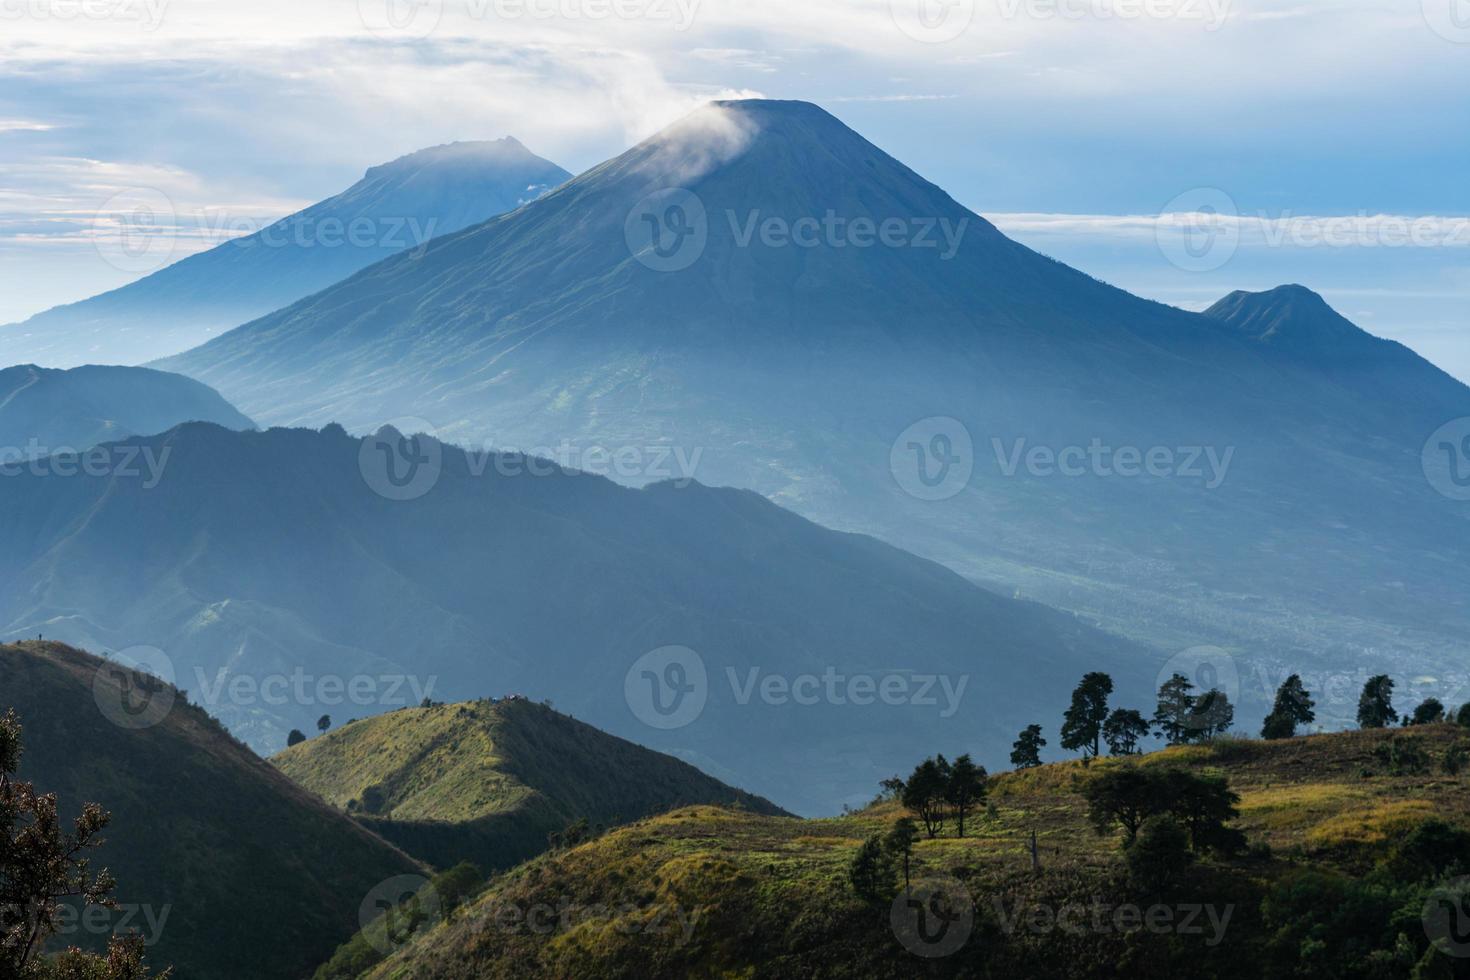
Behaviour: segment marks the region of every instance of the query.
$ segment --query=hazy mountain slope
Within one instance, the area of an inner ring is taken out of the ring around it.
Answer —
[[[271,760],[285,774],[420,859],[443,869],[468,859],[487,872],[508,867],[545,850],[549,836],[584,818],[590,826],[623,823],[695,803],[734,805],[770,815],[782,812],[772,804],[709,777],[687,764],[617,738],[542,705],[519,699],[408,708],[360,720],[285,750]]]
[[[508,137],[497,141],[459,142],[422,150],[368,170],[363,178],[347,190],[254,233],[184,259],[131,284],[90,299],[45,311],[19,324],[0,326],[0,363],[31,361],[49,366],[67,367],[83,363],[137,364],[186,349],[239,324],[300,299],[392,254],[419,246],[432,236],[451,233],[522,205],[571,176]]]
[[[821,811],[866,798],[870,785],[922,745],[964,737],[984,740],[989,762],[1000,761],[1037,703],[1063,697],[1084,670],[1106,665],[1142,701],[1158,670],[1145,653],[1042,607],[985,592],[940,566],[868,538],[827,531],[750,492],[665,483],[634,491],[597,477],[526,468],[522,459],[474,459],[446,446],[437,485],[417,500],[380,497],[362,476],[374,449],[336,429],[233,433],[205,424],[131,442],[171,456],[156,488],[122,477],[47,478],[26,474],[0,483],[0,636],[45,634],[97,649],[146,643],[167,651],[182,685],[253,744],[277,751],[291,726],[310,731],[321,713],[343,721],[422,700],[470,700],[490,690],[523,692],[608,731],[681,757],[713,775],[797,810]],[[671,677],[661,663],[634,668],[645,655],[672,644],[692,648],[705,666],[707,703],[680,728],[654,729],[646,676]],[[766,688],[772,676],[791,685],[812,677],[778,698]],[[354,702],[340,686],[359,677],[368,687]],[[338,685],[335,705],[317,693],[326,678]],[[239,697],[229,682],[261,685]],[[882,698],[869,686],[894,677]]]
[[[1370,335],[1331,308],[1322,297],[1301,285],[1286,285],[1258,293],[1236,291],[1204,311],[1206,316],[1217,319],[1294,367],[1323,376],[1342,388],[1347,398],[1362,393],[1382,410],[1384,427],[1410,426],[1407,436],[1423,438],[1444,422],[1466,412],[1467,390],[1465,385],[1399,343]]]
[[[664,444],[700,451],[702,481],[752,488],[827,525],[877,534],[995,586],[1062,607],[1162,646],[1210,643],[1297,665],[1392,663],[1410,672],[1442,674],[1453,666],[1470,614],[1460,582],[1470,578],[1470,521],[1423,478],[1419,450],[1440,423],[1470,413],[1470,391],[1426,365],[1380,362],[1354,378],[1289,356],[1218,319],[1141,300],[1024,248],[820,109],[807,104],[751,101],[708,107],[521,210],[434,242],[419,260],[394,259],[165,363],[209,382],[267,421],[371,427],[409,415],[462,442],[610,451]],[[959,481],[931,493],[918,478],[920,465]],[[646,218],[663,225],[662,257],[644,237]],[[946,418],[945,442],[911,424]],[[896,220],[892,245],[871,233]],[[871,235],[856,245],[850,231],[862,219]],[[937,468],[935,448],[960,465]]]
[[[206,385],[182,376],[148,369],[90,366],[64,371],[26,365],[0,370],[0,447],[8,447],[8,456],[22,455],[28,458],[68,449],[82,451],[105,441],[161,432],[187,421],[204,421],[235,429],[253,428],[253,423]]]
[[[1346,957],[1348,942],[1386,951],[1362,975],[1461,977],[1463,933],[1452,933],[1445,953],[1433,952],[1421,915],[1434,892],[1433,877],[1378,893],[1350,908],[1339,896],[1377,864],[1391,860],[1416,828],[1439,818],[1466,830],[1470,785],[1433,771],[1466,733],[1448,724],[1414,730],[1424,769],[1395,773],[1377,750],[1406,736],[1392,731],[1352,732],[1266,743],[1232,741],[1153,753],[1136,763],[1223,775],[1241,796],[1238,827],[1258,850],[1232,859],[1202,858],[1163,897],[1128,883],[1118,833],[1096,834],[1079,788],[1085,780],[1124,762],[1112,757],[1085,769],[1074,761],[998,776],[990,786],[994,815],[971,821],[962,841],[949,823],[942,837],[916,843],[910,869],[916,897],[937,880],[969,918],[952,918],[953,938],[931,921],[924,944],[911,935],[905,947],[894,927],[905,907],[865,906],[849,883],[848,868],[866,837],[887,832],[906,812],[890,801],[841,818],[799,821],[699,807],[644,821],[569,852],[550,854],[496,879],[465,911],[421,934],[366,977],[400,980],[563,977],[672,978],[691,976],[805,977],[1104,976],[1245,978],[1285,976]],[[1032,870],[1027,850],[1036,831],[1041,870]],[[533,929],[524,915],[540,909],[545,928]],[[1445,846],[1440,859],[1470,858]],[[1272,922],[1263,921],[1263,902],[1270,895]],[[1293,921],[1309,909],[1314,921]]]
[[[0,646],[0,711],[14,706],[25,731],[20,776],[57,795],[66,820],[86,802],[98,802],[113,815],[94,866],[110,868],[118,882],[115,924],[158,938],[148,955],[153,966],[176,965],[179,980],[234,978],[285,980],[305,975],[359,928],[359,904],[381,880],[420,870],[415,861],[306,792],[230,737],[213,719],[168,688],[160,687],[141,713],[117,712],[124,699],[117,675],[103,661],[53,642]],[[106,936],[76,933],[62,937],[67,944],[102,947]],[[157,723],[134,729],[117,725],[114,716]]]

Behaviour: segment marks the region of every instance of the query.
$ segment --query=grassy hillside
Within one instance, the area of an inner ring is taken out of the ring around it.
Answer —
[[[224,732],[210,716],[167,687],[158,689],[173,701],[156,725],[134,729],[120,727],[103,714],[102,703],[121,704],[119,683],[97,658],[56,643],[0,644],[0,712],[14,706],[25,731],[20,777],[58,795],[63,818],[70,821],[84,802],[97,801],[113,815],[95,866],[109,868],[118,882],[115,926],[135,928],[156,941],[147,954],[153,967],[175,965],[177,980],[288,980],[305,974],[359,927],[359,905],[374,887],[389,877],[419,872],[418,863],[301,789]],[[65,943],[100,948],[107,930],[82,929],[63,936]]]
[[[1436,876],[1470,871],[1470,847],[1455,837],[1433,871],[1417,865],[1416,830],[1435,818],[1470,827],[1470,778],[1445,772],[1445,758],[1470,742],[1470,732],[1444,724],[1401,732],[1352,732],[1273,743],[1230,741],[1158,752],[1130,764],[1224,774],[1241,797],[1238,821],[1251,846],[1236,857],[1202,859],[1168,890],[1146,892],[1129,880],[1118,837],[1094,831],[1079,786],[1121,762],[1066,763],[998,776],[991,784],[989,811],[972,818],[967,839],[920,840],[913,857],[914,883],[937,876],[963,884],[973,902],[973,931],[956,952],[935,959],[913,955],[896,937],[888,904],[867,905],[852,890],[847,870],[863,839],[890,828],[904,812],[891,800],[841,818],[802,821],[705,807],[688,808],[622,829],[567,852],[550,854],[496,879],[482,895],[378,967],[371,977],[410,980],[472,976],[741,977],[1041,976],[1228,977],[1462,977],[1470,961],[1431,950],[1420,914]],[[1157,929],[1137,928],[1126,905],[1159,917]],[[1032,870],[1028,841],[1035,831],[1041,868]]]
[[[680,761],[607,734],[545,706],[518,699],[408,708],[358,721],[281,752],[272,760],[286,775],[428,863],[446,868],[464,859],[486,870],[506,868],[546,849],[548,835],[584,818],[590,825],[622,823],[694,803],[732,805],[768,815],[782,812],[769,802],[729,786]]]

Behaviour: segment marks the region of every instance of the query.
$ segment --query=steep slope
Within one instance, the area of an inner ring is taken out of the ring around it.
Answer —
[[[210,422],[232,429],[252,429],[254,424],[209,387],[186,377],[148,369],[90,366],[64,371],[26,365],[0,370],[0,446],[10,447],[6,455],[32,457],[68,450],[82,451],[104,442],[142,434],[156,434],[188,421]]]
[[[394,259],[165,363],[208,382],[266,421],[318,425],[334,419],[359,432],[404,415],[464,443],[611,452],[660,444],[701,451],[700,480],[753,489],[826,525],[876,534],[1001,590],[1056,605],[1147,642],[1180,649],[1204,642],[1319,665],[1387,658],[1407,671],[1440,674],[1452,668],[1470,613],[1460,582],[1470,578],[1470,521],[1424,479],[1419,450],[1440,423],[1470,413],[1470,391],[1420,362],[1403,371],[1382,362],[1351,378],[1280,352],[1218,319],[1147,302],[1023,248],[817,106],[757,101],[712,105],[518,211],[436,241],[416,260]]]
[[[138,281],[90,299],[45,311],[19,324],[0,326],[0,363],[30,361],[59,368],[85,363],[137,364],[191,348],[224,330],[296,301],[390,255],[422,245],[429,237],[451,233],[519,207],[571,176],[508,137],[497,141],[460,142],[424,149],[368,170],[362,180],[343,192],[256,232],[177,262]]]
[[[1147,653],[1037,605],[983,591],[942,567],[871,539],[824,530],[752,493],[670,481],[639,490],[512,456],[487,457],[421,441],[438,479],[415,500],[390,499],[381,469],[381,440],[354,440],[339,428],[236,433],[205,425],[126,442],[170,461],[156,486],[115,474],[56,478],[26,473],[0,483],[0,636],[52,636],[97,650],[148,644],[163,649],[196,699],[254,745],[279,751],[290,727],[310,731],[324,712],[339,720],[433,700],[469,700],[491,689],[542,698],[600,728],[679,757],[718,777],[795,810],[824,811],[864,798],[872,782],[945,731],[984,735],[990,764],[1000,761],[1039,699],[1063,697],[1083,671],[1107,664],[1123,689],[1146,694],[1159,667]]]
[[[288,776],[423,861],[445,869],[467,859],[486,872],[503,869],[546,850],[549,834],[562,832],[580,819],[592,826],[627,822],[695,803],[733,805],[769,815],[782,812],[771,803],[722,783],[677,760],[648,750],[525,699],[511,699],[407,708],[362,720],[285,750],[271,760]]]
[[[421,934],[366,977],[402,980],[584,976],[642,978],[699,976],[808,977],[980,976],[1253,978],[1309,975],[1359,977],[1463,976],[1463,932],[1440,936],[1445,952],[1429,946],[1433,922],[1423,918],[1444,877],[1469,868],[1470,784],[1439,769],[1445,756],[1468,742],[1466,730],[1440,724],[1405,734],[1381,731],[1312,736],[1279,743],[1239,742],[1166,750],[1129,763],[1110,757],[1086,769],[1074,762],[998,776],[990,786],[992,813],[972,822],[965,839],[956,838],[952,822],[938,839],[917,841],[910,866],[916,898],[937,881],[951,900],[949,936],[940,920],[903,942],[897,929],[909,907],[863,904],[848,881],[848,867],[868,836],[888,832],[905,811],[888,801],[843,818],[799,821],[700,807],[650,819],[565,853],[548,855],[496,879],[467,909]],[[1129,882],[1117,833],[1095,832],[1079,787],[1103,771],[1126,763],[1222,775],[1241,796],[1237,821],[1253,849],[1236,857],[1203,857],[1163,894]],[[1414,741],[1423,768],[1394,772],[1382,748]],[[1458,825],[1461,838],[1414,833],[1437,819]],[[1028,850],[1034,830],[1041,867],[1033,870]],[[1442,842],[1426,854],[1411,845],[1427,840]]]
[[[412,859],[304,791],[229,736],[207,713],[187,703],[183,693],[159,682],[147,700],[138,700],[136,679],[99,659],[55,643],[30,642],[0,646],[0,711],[14,707],[25,730],[20,777],[58,796],[66,820],[86,802],[98,802],[113,815],[94,866],[109,868],[118,882],[115,895],[120,905],[107,929],[73,931],[62,937],[67,944],[100,947],[111,928],[134,929],[156,942],[147,954],[153,967],[175,964],[180,980],[239,978],[285,980],[304,975],[360,927],[359,905],[382,880],[421,870]]]

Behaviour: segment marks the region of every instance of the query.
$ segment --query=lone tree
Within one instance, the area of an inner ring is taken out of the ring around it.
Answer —
[[[965,837],[965,818],[970,809],[984,800],[987,792],[987,773],[984,767],[976,766],[969,755],[965,754],[957,758],[950,768],[945,797],[947,802],[954,808],[959,838]]]
[[[1041,766],[1040,749],[1048,743],[1042,736],[1042,727],[1038,724],[1032,724],[1022,731],[1014,743],[1010,758],[1012,765],[1019,770]]]
[[[1274,740],[1295,737],[1298,726],[1310,724],[1315,720],[1314,703],[1299,675],[1293,674],[1278,688],[1272,710],[1265,719],[1261,734],[1263,739]]]
[[[1434,724],[1445,721],[1445,709],[1442,703],[1437,698],[1429,697],[1416,706],[1411,716],[1410,725]]]
[[[891,900],[893,892],[893,868],[891,854],[885,849],[883,837],[874,833],[860,846],[849,866],[849,880],[856,894],[870,904],[879,905]]]
[[[287,736],[287,746],[291,747],[306,741],[306,736],[299,729],[292,729]]]
[[[884,845],[889,854],[901,860],[905,893],[910,890],[910,861],[914,845],[918,839],[918,829],[911,818],[905,817],[898,820],[884,841]]]
[[[1064,720],[1061,730],[1061,744],[1064,749],[1083,752],[1085,758],[1093,758],[1100,754],[1103,724],[1108,714],[1108,698],[1113,690],[1113,682],[1109,674],[1098,672],[1088,672],[1072,694],[1071,705],[1064,714]]]
[[[1392,696],[1394,681],[1387,675],[1378,675],[1369,679],[1365,685],[1360,697],[1357,716],[1360,727],[1366,729],[1381,729],[1398,721],[1399,715],[1392,705]]]
[[[1117,709],[1109,715],[1103,726],[1102,734],[1112,756],[1137,754],[1139,741],[1150,733],[1151,727],[1149,723],[1138,711],[1131,709]]]
[[[62,899],[79,899],[83,906],[116,907],[111,894],[115,882],[105,870],[93,875],[87,854],[103,843],[99,835],[109,822],[110,816],[97,803],[85,803],[70,835],[61,830],[55,794],[37,794],[32,784],[14,779],[22,752],[22,729],[13,709],[0,718],[0,977],[75,977],[90,980],[147,980],[142,941],[138,936],[112,938],[106,958],[73,950],[48,959],[41,953],[48,939],[59,931]]]
[[[1185,744],[1193,740],[1198,732],[1199,721],[1196,715],[1196,699],[1193,693],[1195,685],[1184,675],[1176,672],[1159,687],[1157,705],[1153,721],[1159,732],[1169,745]]]
[[[331,726],[332,722],[330,716],[325,714],[318,719],[316,726],[321,733],[326,733]]]
[[[942,829],[944,823],[950,772],[950,765],[941,754],[919,764],[904,785],[900,798],[903,805],[918,815],[930,840],[935,838]]]
[[[1213,688],[1197,698],[1195,709],[1196,737],[1201,740],[1206,740],[1225,733],[1232,727],[1234,718],[1234,708],[1224,691]]]
[[[1460,707],[1455,717],[1456,723],[1463,727],[1470,727],[1470,703],[1466,703]]]

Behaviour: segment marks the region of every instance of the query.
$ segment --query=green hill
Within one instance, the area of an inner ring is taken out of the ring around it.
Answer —
[[[100,949],[110,928],[134,928],[156,942],[147,953],[153,967],[176,966],[176,980],[286,980],[306,974],[360,927],[359,904],[384,879],[422,871],[414,860],[301,789],[229,735],[205,711],[186,703],[183,694],[159,682],[151,704],[167,708],[149,727],[123,728],[104,714],[103,705],[123,703],[118,679],[102,660],[60,644],[29,642],[0,646],[0,713],[14,706],[25,731],[20,777],[58,796],[63,819],[69,821],[85,802],[98,802],[113,815],[94,866],[110,868],[118,883],[112,927],[76,929],[60,937],[65,943]]]
[[[1403,731],[1353,732],[1275,742],[1231,741],[1168,750],[1126,762],[1064,763],[998,776],[991,782],[989,810],[971,817],[969,836],[920,840],[913,853],[913,879],[959,882],[968,894],[974,927],[957,950],[936,958],[914,955],[897,937],[888,903],[864,904],[849,882],[848,869],[863,840],[892,826],[904,811],[892,800],[840,818],[803,821],[707,807],[688,808],[622,829],[569,851],[549,854],[494,880],[482,895],[418,937],[369,975],[394,980],[466,977],[872,977],[919,976],[1464,977],[1470,960],[1432,949],[1422,910],[1434,906],[1436,882],[1470,871],[1470,782],[1454,761],[1470,744],[1466,730],[1440,724]],[[1202,857],[1170,887],[1155,892],[1130,882],[1118,835],[1094,831],[1080,787],[1121,764],[1221,774],[1241,796],[1235,827],[1244,832],[1250,847],[1233,857]],[[1041,868],[1033,871],[1029,849],[1033,831]]]
[[[549,835],[585,819],[590,826],[623,823],[695,803],[732,805],[765,815],[783,812],[767,801],[729,786],[680,761],[610,735],[544,706],[518,698],[405,709],[353,722],[326,735],[289,748],[272,759],[283,773],[416,856],[443,869],[468,859],[487,871],[508,867],[546,849]]]

